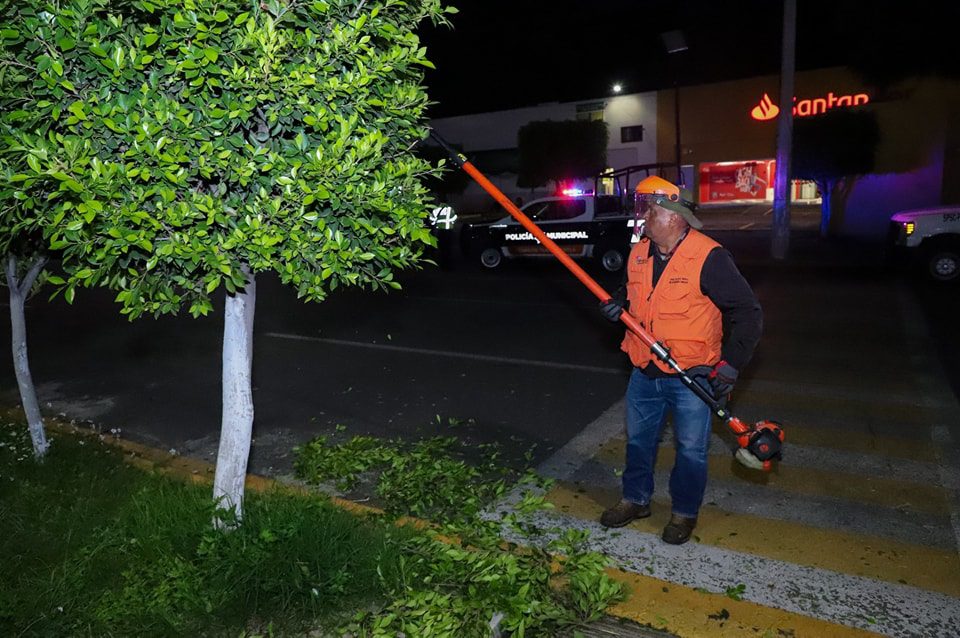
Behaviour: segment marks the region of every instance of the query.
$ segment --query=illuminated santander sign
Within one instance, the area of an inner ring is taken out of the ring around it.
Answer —
[[[870,99],[868,94],[862,93],[847,95],[836,95],[831,91],[824,97],[799,99],[794,96],[792,112],[795,117],[806,117],[821,114],[835,108],[857,106],[869,103]],[[774,104],[768,94],[764,93],[760,103],[753,107],[750,114],[753,119],[763,121],[774,119],[780,113],[780,108]]]

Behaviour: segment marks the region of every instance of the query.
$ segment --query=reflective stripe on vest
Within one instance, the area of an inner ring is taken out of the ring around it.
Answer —
[[[664,270],[655,288],[652,286],[653,270],[652,242],[646,237],[632,248],[628,264],[628,281],[627,285],[630,312],[655,339],[665,345],[679,365],[685,369],[699,365],[711,365],[720,360],[722,337],[722,313],[700,289],[701,271],[707,255],[720,244],[691,228],[688,235],[677,248]],[[629,355],[634,366],[643,368],[652,360],[665,372],[675,372],[653,356],[648,346],[628,330],[620,348]]]

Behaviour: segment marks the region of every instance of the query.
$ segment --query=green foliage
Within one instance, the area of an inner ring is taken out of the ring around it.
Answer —
[[[547,121],[531,122],[520,128],[518,134],[519,164],[518,187],[539,187],[550,181],[592,177],[606,169],[606,151],[608,140],[607,125],[601,121]]]
[[[298,453],[295,463],[295,470],[298,477],[313,483],[333,481],[339,490],[349,490],[356,485],[362,474],[379,465],[389,463],[396,453],[394,448],[373,437],[354,437],[344,444],[336,446],[328,445],[327,438],[320,436],[294,450]]]
[[[448,197],[455,194],[462,193],[473,179],[464,171],[454,164],[449,164],[449,156],[446,151],[437,146],[424,144],[417,148],[417,154],[432,165],[440,167],[440,172],[426,180],[425,185],[440,198]]]
[[[3,54],[0,60],[4,202],[15,202],[23,216],[20,231],[43,230],[51,248],[64,251],[65,298],[71,300],[77,286],[105,285],[114,288],[126,314],[165,313],[188,307],[195,316],[211,311],[210,295],[221,286],[230,294],[245,286],[245,272],[275,271],[306,299],[319,300],[339,285],[397,287],[392,270],[412,266],[434,239],[423,226],[429,201],[420,180],[435,170],[410,150],[425,135],[423,69],[431,66],[414,30],[421,21],[444,22],[447,12],[438,0],[217,1],[205,0],[67,0],[54,6],[43,0],[26,0],[10,5],[2,17]]]
[[[320,437],[297,449],[296,469],[298,476],[312,483],[337,482],[342,487],[354,487],[364,474],[377,473],[376,492],[386,510],[396,515],[415,514],[445,525],[408,538],[398,549],[401,556],[400,587],[390,591],[394,601],[378,612],[362,614],[346,629],[356,636],[394,636],[489,637],[489,625],[495,614],[501,615],[499,628],[513,636],[547,635],[561,627],[588,622],[601,616],[609,604],[623,598],[623,588],[603,571],[609,560],[587,549],[588,532],[569,530],[561,534],[544,549],[534,546],[534,534],[540,533],[525,522],[526,515],[548,506],[542,495],[528,490],[502,522],[482,516],[484,509],[506,492],[507,482],[516,475],[495,463],[499,452],[494,448],[478,468],[454,457],[461,451],[454,438],[433,438],[410,445],[392,441],[377,443],[369,437],[357,437],[337,446]],[[501,523],[530,538],[530,547],[506,546],[500,538]],[[527,473],[520,482],[546,489],[547,483]]]
[[[492,452],[486,462],[479,466],[474,466],[454,457],[457,439],[450,437],[437,437],[410,444],[399,441],[382,441],[376,438],[359,436],[337,445],[330,445],[326,437],[320,436],[296,449],[295,471],[298,477],[314,484],[332,482],[341,490],[351,490],[367,473],[376,474],[376,493],[389,513],[422,517],[438,522],[449,523],[474,521],[484,507],[505,492],[509,470],[496,464],[497,452]]]
[[[585,532],[569,531],[551,544],[548,551],[535,548],[505,548],[492,542],[480,546],[463,542],[456,544],[434,532],[430,531],[423,535],[412,537],[402,547],[401,580],[404,586],[395,592],[395,600],[380,612],[360,615],[348,629],[364,636],[383,637],[400,635],[485,638],[490,635],[489,623],[498,616],[500,630],[510,636],[531,636],[554,635],[562,627],[583,624],[600,618],[611,603],[623,598],[623,587],[608,577],[603,570],[608,561],[604,556],[584,550]],[[486,535],[495,536],[495,527],[487,527]],[[567,556],[558,560],[557,553]]]
[[[30,441],[22,425],[0,424],[0,557],[5,569],[0,584],[0,635],[100,636],[236,635],[266,618],[280,630],[297,631],[308,625],[342,623],[360,610],[379,603],[400,585],[400,560],[396,550],[413,533],[378,519],[360,519],[317,499],[280,494],[250,495],[245,502],[244,525],[226,534],[211,529],[212,506],[207,486],[182,484],[145,473],[124,463],[121,454],[95,437],[54,436],[47,461],[42,466],[34,460]]]
[[[724,592],[726,596],[734,600],[741,601],[746,590],[746,586],[744,583],[740,583],[734,586],[727,587]]]
[[[395,456],[389,465],[379,476],[377,491],[380,496],[386,498],[394,509],[414,515],[442,521],[473,521],[481,509],[506,491],[506,483],[503,477],[508,471],[491,464],[480,468],[471,466],[460,460],[448,456],[450,448],[456,443],[456,438],[439,438],[416,443],[408,453]]]

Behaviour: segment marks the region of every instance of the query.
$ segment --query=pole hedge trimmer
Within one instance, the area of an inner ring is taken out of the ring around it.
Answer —
[[[619,319],[648,346],[653,354],[676,373],[682,382],[687,387],[711,408],[712,412],[726,424],[736,435],[739,447],[735,455],[737,460],[746,467],[766,471],[772,469],[772,460],[780,458],[784,434],[780,424],[774,421],[762,420],[750,426],[727,411],[724,400],[715,398],[712,393],[699,383],[671,357],[669,349],[644,330],[629,312],[623,312]],[[602,302],[608,302],[612,297],[532,221],[521,210],[460,153],[453,148],[435,132],[431,131],[430,136],[448,153],[452,160],[470,176],[567,268],[580,282]]]

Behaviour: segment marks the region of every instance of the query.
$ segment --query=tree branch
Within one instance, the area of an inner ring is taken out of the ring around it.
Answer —
[[[9,253],[7,258],[6,269],[7,284],[10,289],[19,292],[19,283],[16,277],[16,266],[17,262],[16,257],[13,253]]]
[[[26,298],[34,283],[48,260],[48,258],[44,255],[38,255],[35,259],[27,273],[24,277],[20,285],[21,287],[21,295]]]

